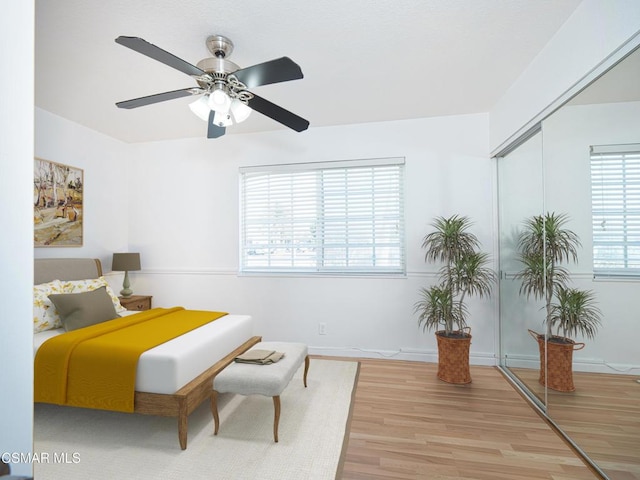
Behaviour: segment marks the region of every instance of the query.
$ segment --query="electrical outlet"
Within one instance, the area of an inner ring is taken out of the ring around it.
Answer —
[[[318,331],[319,335],[325,335],[327,334],[326,327],[327,329],[327,324],[324,322],[320,322],[318,325]]]

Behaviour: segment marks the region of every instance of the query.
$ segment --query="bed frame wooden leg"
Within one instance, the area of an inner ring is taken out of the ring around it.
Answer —
[[[277,444],[278,440],[278,429],[280,414],[280,397],[279,395],[277,396],[273,396],[274,410],[274,440]]]
[[[217,398],[218,394],[217,391],[213,390],[211,398],[211,402],[210,402],[212,414],[214,419],[214,435],[217,435],[219,430],[219,418],[217,404]]]
[[[304,386],[306,389],[307,385],[307,374],[309,369],[310,361],[308,354],[305,358],[305,365],[303,379]]]
[[[187,403],[185,399],[179,400],[178,423],[178,433],[180,446],[182,450],[186,450],[187,446],[188,418]]]

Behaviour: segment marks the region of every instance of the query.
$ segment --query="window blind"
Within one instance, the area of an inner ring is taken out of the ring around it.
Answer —
[[[591,146],[591,175],[592,205],[593,259],[594,277],[617,276],[640,276],[640,144],[630,144],[628,145]]]
[[[240,272],[283,272],[349,274],[405,274],[403,190],[404,180],[404,158],[378,159],[244,168],[240,170],[241,214]]]

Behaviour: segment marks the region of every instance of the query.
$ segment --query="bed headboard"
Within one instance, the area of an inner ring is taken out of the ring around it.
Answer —
[[[102,273],[101,263],[99,259],[83,258],[40,258],[34,260],[34,284],[39,284],[49,282],[56,279],[63,280],[80,280],[101,277]]]

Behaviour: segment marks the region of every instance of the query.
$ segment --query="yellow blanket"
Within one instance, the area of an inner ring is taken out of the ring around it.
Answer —
[[[135,379],[138,359],[143,352],[225,315],[221,312],[186,310],[182,307],[175,307],[170,309],[158,308],[72,331],[49,339],[38,349],[35,360],[34,401],[39,402],[127,412],[134,412]]]

